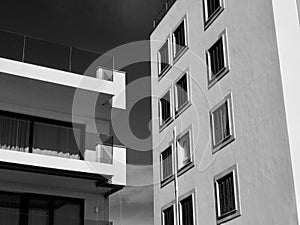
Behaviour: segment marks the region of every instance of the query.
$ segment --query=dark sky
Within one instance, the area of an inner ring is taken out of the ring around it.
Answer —
[[[105,52],[119,46],[130,42],[149,39],[149,35],[152,29],[152,22],[165,0],[1,0],[0,7],[0,29],[6,30],[59,43],[70,45],[99,52]],[[140,101],[131,109],[129,122],[133,133],[139,138],[147,138],[150,134],[148,124],[151,117],[150,98],[145,98]],[[139,78],[150,75],[149,63],[137,63],[124,68],[127,72],[127,84]],[[127,163],[150,164],[152,161],[151,152],[129,150],[127,156]],[[127,100],[138,93],[128,87],[127,92]],[[150,82],[143,87],[148,90],[150,96]]]

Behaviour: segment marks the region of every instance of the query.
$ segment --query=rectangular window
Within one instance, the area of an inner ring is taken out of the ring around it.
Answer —
[[[187,197],[180,201],[181,215],[181,225],[193,225],[194,223],[193,200],[193,196],[191,195]]]
[[[168,178],[173,174],[173,164],[172,159],[173,161],[172,154],[172,146],[169,146],[168,148],[161,153],[162,172],[162,181],[166,180]]]
[[[189,96],[188,77],[186,72],[176,83],[175,86],[176,107],[176,113],[178,113],[189,101]]]
[[[173,34],[173,53],[174,59],[178,57],[183,50],[186,49],[187,45],[186,27],[186,20],[184,19],[178,26],[174,31]]]
[[[174,212],[173,205],[168,208],[164,210],[163,211],[163,225],[174,225]]]
[[[228,95],[225,99],[212,109],[210,114],[212,130],[212,135],[213,151],[215,152],[234,140],[233,118],[232,112],[232,108],[231,95]]]
[[[207,60],[208,76],[208,80],[209,86],[210,86],[220,79],[229,71],[227,53],[226,43],[225,34],[222,34],[218,40],[208,49],[207,54]]]
[[[25,224],[32,225],[58,225],[62,224],[67,225],[83,225],[83,219],[84,201],[80,199],[70,198],[51,196],[32,194],[24,193],[12,193],[0,192],[0,219],[3,224],[8,225],[21,225]]]
[[[160,125],[162,126],[166,124],[167,122],[171,120],[171,103],[170,105],[171,94],[169,90],[160,100]]]
[[[207,28],[218,16],[223,10],[224,8],[223,0],[204,0],[204,8],[205,24],[205,28]]]
[[[215,177],[215,187],[217,210],[217,219],[218,223],[222,223],[240,215],[239,202],[239,198],[237,190],[238,190],[237,185],[237,172],[236,165],[235,165]]]
[[[182,169],[184,167],[192,162],[191,152],[190,135],[190,131],[188,131],[182,136],[177,139],[177,162],[178,170]]]
[[[158,58],[159,64],[158,63],[159,69],[159,76],[162,76],[166,70],[170,67],[169,56],[169,49],[168,44],[169,46],[169,41],[167,40],[159,50]]]

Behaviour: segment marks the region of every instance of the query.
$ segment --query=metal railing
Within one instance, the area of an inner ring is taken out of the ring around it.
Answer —
[[[80,48],[54,43],[44,40],[28,36],[0,30],[0,57],[15,60],[22,62],[38,65],[69,72],[95,77],[97,69],[100,67],[109,69],[113,72],[114,66],[114,57],[109,55],[82,49]],[[97,58],[97,65],[90,71],[86,71],[87,69]]]
[[[177,0],[167,0],[164,5],[164,6],[160,11],[156,17],[153,21],[153,29],[155,29],[167,13],[176,1]]]

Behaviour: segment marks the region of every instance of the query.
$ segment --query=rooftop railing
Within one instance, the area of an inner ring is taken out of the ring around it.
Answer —
[[[167,13],[176,1],[177,0],[167,0],[164,5],[164,6],[160,11],[156,17],[153,21],[153,29],[155,29]]]
[[[114,58],[112,56],[75,47],[54,43],[44,40],[28,36],[0,30],[0,57],[37,65],[60,70],[88,76],[96,77],[96,72],[99,67],[106,68],[110,70],[114,70]],[[87,68],[98,58],[96,68],[92,68],[92,72],[86,72]]]

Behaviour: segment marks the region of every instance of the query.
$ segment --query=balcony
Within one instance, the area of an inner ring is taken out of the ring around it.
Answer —
[[[59,44],[54,43],[36,38],[4,31],[0,31],[0,75],[12,75],[58,85],[80,89],[112,96],[112,107],[125,109],[125,73],[114,69],[114,57],[109,55],[85,50],[76,47]]]
[[[126,183],[126,147],[115,145],[112,137],[87,132],[84,125],[65,122],[8,112],[0,111],[0,161],[5,164],[10,163],[30,168],[39,166],[39,170],[55,175],[64,172],[69,172],[72,177],[74,172],[78,172],[82,178],[102,176],[109,178],[113,184],[118,184],[122,185]]]
[[[162,9],[160,11],[156,17],[153,21],[153,29],[155,29],[167,13],[176,1],[177,0],[167,0],[164,5]]]

